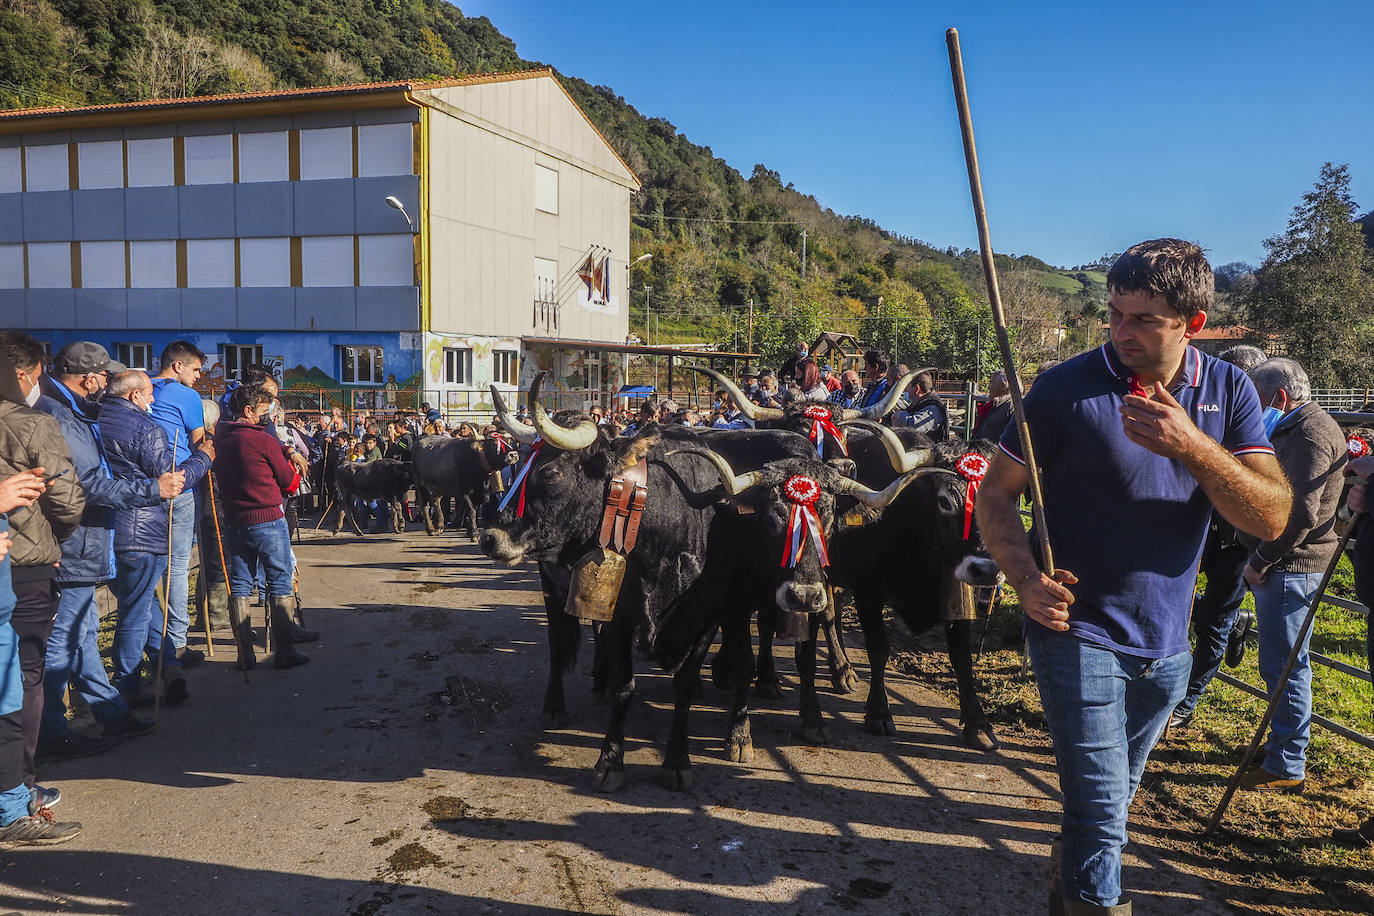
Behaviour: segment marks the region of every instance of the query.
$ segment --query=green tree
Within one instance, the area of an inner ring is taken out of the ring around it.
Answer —
[[[1256,275],[1249,301],[1250,320],[1257,331],[1275,336],[1283,351],[1302,365],[1316,387],[1368,385],[1374,365],[1370,344],[1374,342],[1371,309],[1374,304],[1374,266],[1355,216],[1357,207],[1351,196],[1348,166],[1324,163],[1318,181],[1293,210],[1285,233],[1265,240],[1267,257]]]

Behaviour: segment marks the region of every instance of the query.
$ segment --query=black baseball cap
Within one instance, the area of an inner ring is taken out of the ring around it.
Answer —
[[[111,359],[107,350],[100,344],[89,341],[78,341],[67,344],[52,360],[53,371],[58,374],[81,374],[101,372],[125,372],[128,367],[121,363]]]

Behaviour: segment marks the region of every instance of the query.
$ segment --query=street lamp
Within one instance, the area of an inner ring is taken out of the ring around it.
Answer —
[[[385,203],[389,206],[399,211],[406,220],[411,232],[415,233],[415,226],[403,203],[396,196],[386,196]]]
[[[629,262],[626,267],[627,270],[640,263],[644,262],[654,257],[653,253],[646,253]]]

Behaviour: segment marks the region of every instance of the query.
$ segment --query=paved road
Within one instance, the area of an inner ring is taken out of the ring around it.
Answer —
[[[0,854],[0,913],[335,914],[485,913],[714,914],[1043,912],[1046,845],[1057,824],[1056,779],[1043,741],[1007,741],[1000,755],[986,756],[961,746],[956,711],[946,699],[900,676],[889,677],[900,737],[882,740],[861,730],[861,698],[822,694],[835,744],[817,749],[795,741],[795,690],[753,712],[754,762],[746,766],[723,761],[724,712],[710,693],[692,723],[696,788],[682,795],[659,786],[657,770],[671,712],[668,678],[645,671],[629,726],[626,786],[611,797],[587,789],[606,713],[589,695],[590,644],[585,642],[581,671],[569,681],[571,728],[545,732],[539,718],[546,663],[542,606],[533,569],[494,569],[464,538],[411,535],[360,539],[314,536],[299,548],[309,623],[325,633],[308,666],[281,673],[261,667],[245,686],[225,633],[214,660],[193,673],[191,701],[164,712],[159,731],[99,757],[53,765],[41,777],[65,792],[59,815],[84,822],[86,833],[65,847]],[[1142,912],[1223,913],[1223,889],[1189,875],[1143,836],[1135,836],[1126,876]]]

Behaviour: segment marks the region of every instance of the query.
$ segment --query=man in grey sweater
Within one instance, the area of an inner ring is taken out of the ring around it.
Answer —
[[[1301,638],[1302,648],[1294,668],[1279,697],[1261,767],[1246,774],[1240,786],[1245,790],[1301,792],[1305,784],[1305,754],[1311,733],[1311,669],[1307,646],[1311,631],[1302,631],[1309,604],[1339,541],[1334,528],[1347,456],[1344,434],[1334,419],[1310,399],[1310,384],[1304,369],[1292,359],[1274,358],[1261,363],[1249,372],[1265,408],[1265,425],[1282,468],[1293,489],[1294,501],[1289,523],[1277,540],[1261,542],[1242,534],[1242,542],[1250,550],[1244,574],[1254,596],[1259,637],[1259,669],[1271,694],[1295,643]]]

